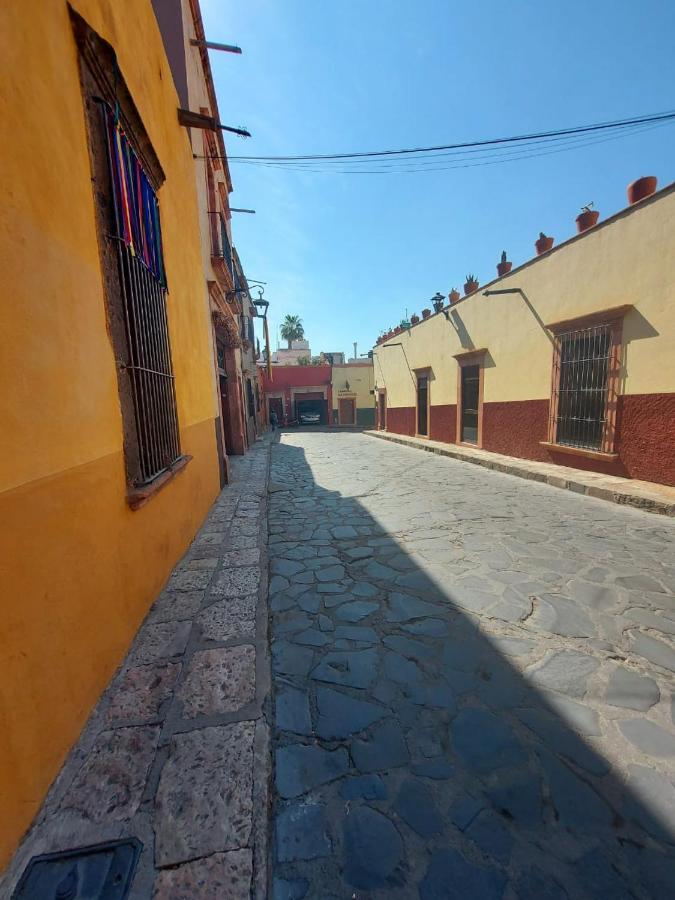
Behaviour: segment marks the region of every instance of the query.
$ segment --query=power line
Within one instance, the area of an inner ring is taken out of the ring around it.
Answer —
[[[357,173],[361,172],[374,173],[388,170],[403,171],[437,171],[460,167],[445,165],[446,160],[455,163],[473,159],[470,154],[476,154],[475,149],[429,157],[419,157],[389,160],[385,162],[364,160],[355,160],[345,161],[339,165],[351,163],[376,167],[368,169],[358,168],[342,169],[319,162],[299,162],[294,164],[266,162],[256,164],[242,161],[241,165],[254,165],[296,171]],[[656,123],[648,126],[633,126],[618,133],[594,137],[587,135],[579,137],[547,140],[537,143],[530,142],[513,148],[499,149],[488,153],[494,148],[484,148],[478,159],[493,159],[497,162],[507,162],[513,159],[526,158],[588,146],[620,138],[628,134],[633,134],[663,126],[670,123]],[[465,167],[488,164],[481,162],[473,162]],[[557,141],[559,146],[550,147]],[[440,157],[451,157],[450,161]]]
[[[617,132],[594,137],[586,135],[581,139],[567,139],[559,144],[552,146],[553,141],[545,141],[533,146],[521,145],[511,150],[498,150],[493,153],[483,153],[476,158],[468,157],[466,153],[456,155],[450,160],[442,160],[438,157],[423,159],[416,158],[412,164],[410,158],[394,160],[387,163],[364,160],[360,162],[375,168],[356,167],[347,169],[324,165],[321,161],[300,163],[292,165],[277,162],[241,163],[265,168],[311,174],[370,175],[423,174],[515,162],[565,152],[596,145],[671,124],[667,121],[662,121],[639,127],[634,126]]]
[[[675,119],[675,110],[662,113],[569,128],[505,137],[426,147],[355,152],[338,154],[318,154],[275,156],[229,156],[230,161],[268,162],[297,161],[323,161],[407,155],[487,146],[537,140],[554,137],[586,133],[665,121]]]

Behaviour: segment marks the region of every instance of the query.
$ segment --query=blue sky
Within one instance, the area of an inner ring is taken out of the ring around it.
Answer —
[[[526,0],[461,3],[448,0],[340,0],[200,0],[208,39],[241,45],[243,56],[210,52],[223,123],[247,126],[253,135],[249,141],[226,135],[228,154],[264,155],[344,152],[442,144],[573,126],[675,109],[674,3],[663,0],[575,0],[556,4]],[[257,209],[256,215],[233,214],[234,241],[249,277],[267,281],[272,337],[285,313],[301,315],[313,352],[336,350],[367,352],[381,331],[423,308],[433,293],[461,287],[469,271],[483,283],[493,278],[502,248],[516,266],[532,256],[540,229],[561,241],[572,235],[580,207],[592,200],[603,218],[626,205],[625,185],[642,174],[656,174],[661,187],[675,179],[675,124],[566,152],[500,164],[420,174],[341,175],[286,171],[230,163],[234,187],[231,205]]]

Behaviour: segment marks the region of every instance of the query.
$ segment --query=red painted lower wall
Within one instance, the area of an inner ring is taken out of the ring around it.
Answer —
[[[569,467],[667,484],[675,486],[675,393],[620,396],[618,404],[616,446],[620,460],[606,463],[573,454],[555,452],[541,446],[540,441],[547,441],[549,399],[483,404],[483,449],[515,457],[555,463]],[[430,439],[448,443],[456,443],[456,405],[439,405],[430,407]],[[415,435],[415,407],[387,409],[387,431],[410,436]]]
[[[631,477],[675,486],[675,393],[662,394],[626,395],[619,398],[617,416],[618,450],[621,460]]]
[[[388,407],[386,411],[386,418],[387,430],[394,433],[410,436],[414,436],[416,431],[415,422],[416,411],[415,407]]]
[[[483,427],[482,431],[483,449],[516,457],[551,462],[551,457],[538,442],[547,440],[549,407],[549,400],[533,400],[492,403],[483,402]],[[577,465],[569,461],[566,465]]]
[[[456,442],[456,424],[457,408],[456,404],[449,404],[445,405],[432,405],[430,408],[430,439],[438,441],[452,443]]]

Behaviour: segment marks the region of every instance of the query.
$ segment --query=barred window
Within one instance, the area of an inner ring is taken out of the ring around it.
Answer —
[[[114,116],[113,111],[101,105],[102,125],[105,130],[114,212],[114,231],[111,237],[116,244],[126,323],[127,359],[125,367],[129,374],[133,393],[140,468],[134,482],[144,485],[164,472],[180,455],[180,447],[173,374],[166,308],[166,286],[158,205],[156,195],[128,138]]]
[[[247,400],[248,414],[251,418],[255,416],[255,403],[253,389],[252,384],[250,379],[246,379],[246,390]]]
[[[611,322],[563,332],[556,335],[552,406],[551,438],[554,443],[582,449],[608,452],[612,450],[614,404],[611,389],[612,377],[614,373],[614,348],[616,344],[613,332],[614,326]]]
[[[113,50],[74,11],[70,12],[80,52],[81,73],[89,140],[109,334],[115,356],[123,424],[126,469],[132,507],[149,485],[181,459],[180,441],[166,306],[167,285],[164,264],[157,192],[165,177],[121,74]]]

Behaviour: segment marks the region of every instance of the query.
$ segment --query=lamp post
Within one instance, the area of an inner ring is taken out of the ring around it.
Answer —
[[[263,318],[264,336],[265,340],[266,368],[268,378],[272,380],[271,349],[270,351],[269,331],[267,315],[267,311],[270,303],[263,297],[264,287],[258,287],[259,294],[257,299],[253,301],[258,316]]]
[[[433,306],[434,312],[439,312],[442,310],[445,300],[445,296],[438,291],[431,299]]]

